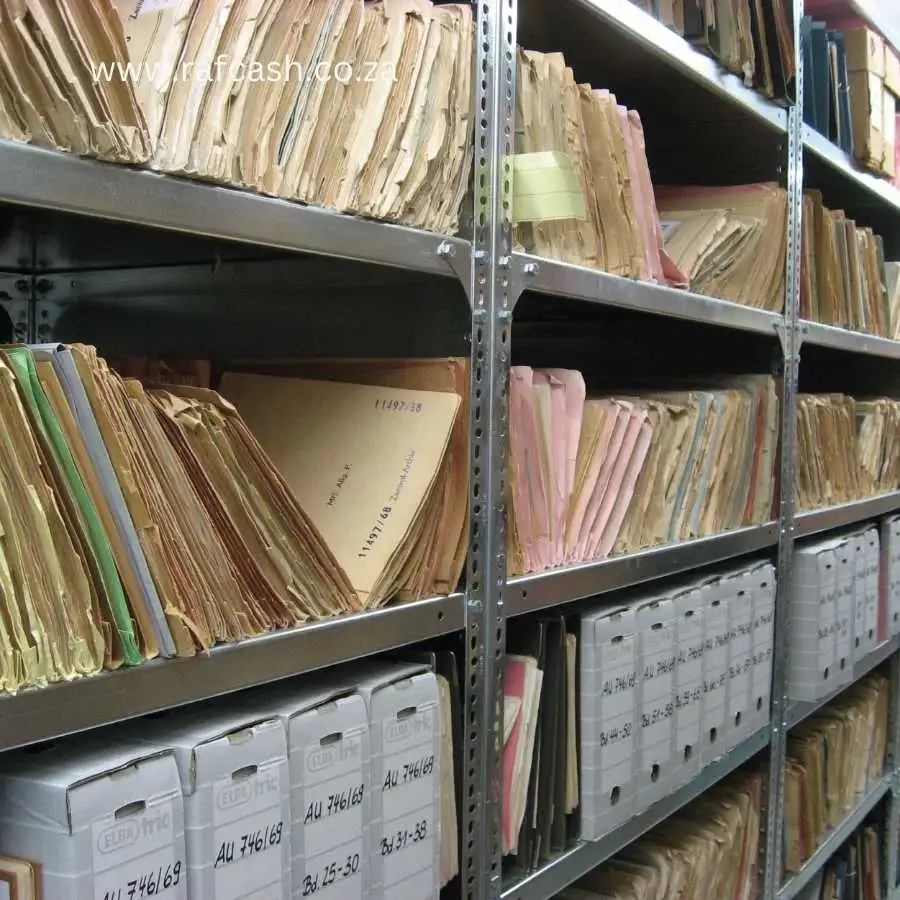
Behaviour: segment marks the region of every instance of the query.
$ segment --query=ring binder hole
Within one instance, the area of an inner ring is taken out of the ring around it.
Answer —
[[[685,613],[685,617],[687,618],[691,618],[695,615],[693,610],[687,610]]]
[[[624,638],[624,636],[620,635],[616,635],[612,638],[611,643],[616,644],[622,642]]]
[[[332,744],[336,743],[340,741],[342,737],[342,732],[336,732],[327,735],[320,739],[320,746],[328,746]]]
[[[844,670],[846,666],[846,658],[842,658],[840,661],[840,670]]]
[[[873,629],[869,629],[868,633],[868,637],[870,640],[872,639],[874,635],[874,631]]]
[[[145,810],[146,806],[146,802],[142,800],[140,801],[136,801],[125,805],[116,810],[114,815],[116,819],[121,819],[136,815]]]
[[[757,711],[761,711],[763,707],[763,697],[758,697],[756,703],[756,707]]]
[[[735,715],[734,719],[735,725],[736,726],[740,726],[742,718],[742,714],[739,710]]]
[[[861,639],[858,637],[856,637],[855,641],[855,645],[857,648],[859,647],[861,643]]]
[[[397,719],[400,721],[407,719],[416,714],[418,707],[412,706],[401,709],[397,714]]]
[[[683,754],[684,761],[688,761],[691,759],[693,750],[692,749],[692,745],[685,745],[684,749]]]
[[[653,764],[651,771],[651,781],[655,783],[658,781],[659,776],[660,772],[660,768],[658,764]]]
[[[715,743],[717,739],[717,729],[718,728],[714,727],[710,729],[709,734],[710,743]]]
[[[620,799],[620,788],[617,786],[612,789],[610,796],[610,802],[613,806],[617,805]]]
[[[232,774],[232,781],[240,781],[245,780],[257,774],[258,770],[258,766],[254,764],[251,764],[236,770]]]
[[[651,626],[651,630],[659,630],[663,627],[662,623],[653,623]]]
[[[824,679],[826,679],[827,680],[830,674],[830,667],[826,667],[824,671]]]

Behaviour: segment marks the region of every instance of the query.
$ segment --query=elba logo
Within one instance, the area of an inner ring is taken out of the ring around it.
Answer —
[[[253,794],[251,783],[248,779],[247,781],[231,783],[218,791],[216,798],[216,807],[221,811],[225,811],[248,803],[251,799]]]
[[[318,772],[328,768],[338,762],[346,762],[351,760],[358,761],[360,749],[360,741],[345,741],[328,745],[316,747],[308,753],[306,760],[306,770],[312,773]]]
[[[411,716],[407,718],[390,721],[385,726],[384,737],[385,743],[394,743],[408,739],[414,735],[431,734],[431,723],[430,718],[423,716]]]
[[[104,830],[98,835],[97,844],[98,851],[103,854],[109,854],[132,845],[140,838],[140,832],[136,819],[115,822]]]

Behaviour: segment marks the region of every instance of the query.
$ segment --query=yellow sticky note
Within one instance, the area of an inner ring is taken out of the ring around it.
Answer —
[[[511,157],[513,206],[512,217],[514,223],[572,219],[585,221],[586,215],[583,194],[571,160],[563,153],[556,150],[515,155]]]

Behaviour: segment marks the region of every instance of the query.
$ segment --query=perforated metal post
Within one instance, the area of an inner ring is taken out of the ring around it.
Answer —
[[[803,150],[802,137],[803,60],[800,50],[799,22],[802,15],[801,3],[794,2],[794,35],[796,58],[796,101],[788,110],[787,171],[788,208],[785,307],[784,327],[780,335],[783,354],[783,378],[780,467],[780,529],[778,549],[772,700],[772,736],[770,746],[765,821],[766,832],[763,889],[763,900],[774,900],[780,885],[782,868],[784,783],[787,734],[786,729],[786,668],[790,637],[789,631],[788,588],[792,565],[794,530],[794,498],[796,467],[796,430],[800,340],[799,317],[801,251]]]
[[[462,826],[461,888],[464,900],[499,900],[501,887],[502,829],[502,675],[505,646],[505,626],[502,593],[506,578],[507,410],[510,329],[511,189],[510,157],[514,147],[516,0],[479,0],[477,18],[477,96],[475,134],[473,253],[470,298],[472,303],[471,540],[467,572],[466,630],[467,659]]]

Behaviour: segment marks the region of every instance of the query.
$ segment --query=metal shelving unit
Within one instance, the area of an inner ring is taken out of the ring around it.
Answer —
[[[900,778],[887,775],[789,883],[780,885],[782,767],[786,730],[829,700],[804,705],[787,703],[782,672],[787,645],[783,593],[795,539],[877,519],[900,510],[900,492],[794,516],[793,507],[795,412],[802,343],[891,362],[900,360],[900,344],[799,320],[799,235],[804,153],[900,225],[900,191],[855,167],[846,155],[800,123],[796,110],[771,103],[627,0],[560,0],[577,12],[588,31],[613,33],[621,45],[638,49],[681,87],[698,91],[781,146],[781,167],[790,201],[785,312],[776,314],[658,285],[646,284],[513,251],[510,164],[515,130],[516,46],[522,10],[546,0],[477,0],[476,120],[472,220],[466,240],[366,220],[237,190],[0,142],[0,202],[20,214],[44,216],[34,239],[40,243],[54,214],[207,238],[291,254],[293,259],[342,260],[456,285],[468,304],[467,338],[471,362],[471,540],[463,593],[327,621],[222,648],[190,660],[160,662],[0,700],[0,751],[214,696],[456,632],[465,634],[463,781],[461,880],[463,900],[546,900],[747,761],[768,750],[770,765],[761,900],[790,899],[878,801],[890,799],[889,840],[895,846],[900,835]],[[783,387],[779,516],[771,523],[535,575],[505,579],[507,395],[513,312],[525,291],[729,331],[743,341],[770,337]],[[750,555],[777,556],[779,576],[772,724],[702,771],[699,777],[599,841],[580,843],[529,875],[503,880],[501,850],[502,673],[507,619]],[[54,340],[53,299],[41,294],[42,266],[0,273],[0,302],[21,311],[23,336]],[[102,280],[109,295],[142,279],[149,291],[170,292],[186,279],[207,277],[199,270],[143,261],[119,282],[115,272],[86,272],[73,296],[97,290]],[[855,678],[890,658],[894,693],[891,766],[900,747],[900,639],[894,637],[855,667]],[[238,263],[252,282],[257,262]],[[798,57],[798,94],[802,97],[802,60]],[[15,288],[25,298],[1,300]]]

